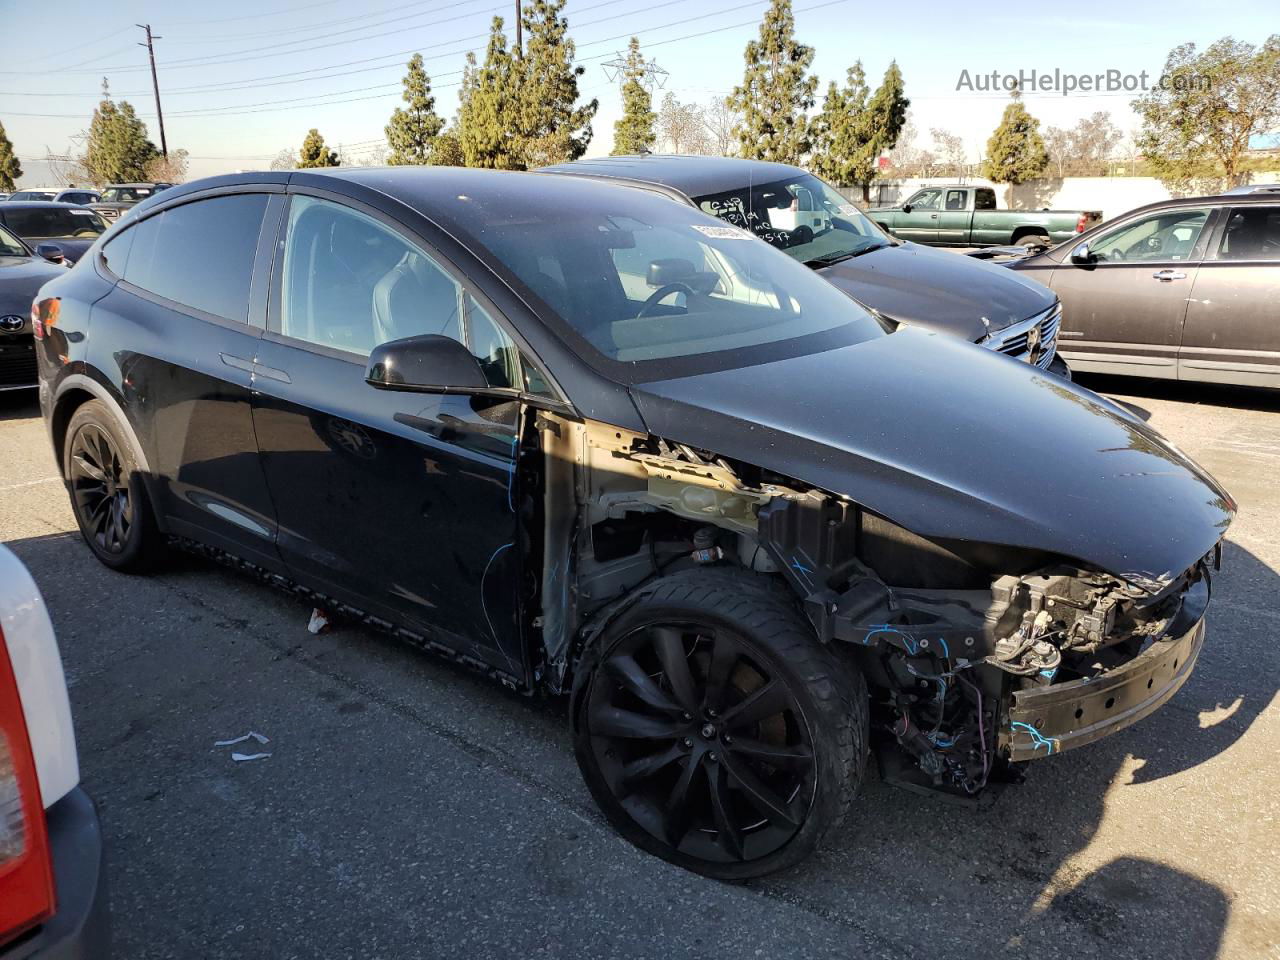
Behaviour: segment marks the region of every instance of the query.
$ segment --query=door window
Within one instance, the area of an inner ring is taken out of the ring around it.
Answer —
[[[1232,210],[1228,218],[1218,252],[1218,260],[1251,260],[1280,261],[1280,207],[1251,206]]]
[[[908,202],[914,210],[935,210],[939,208],[941,195],[942,191],[935,189],[926,189],[917,192]]]
[[[133,226],[110,244],[114,247],[129,236],[123,267],[108,253],[110,267],[129,284],[200,311],[232,321],[247,322],[250,286],[260,232],[268,198],[265,193],[217,196],[172,207]]]
[[[1137,262],[1186,260],[1190,258],[1207,220],[1209,211],[1205,209],[1164,211],[1141,219],[1099,240],[1089,250],[1099,262]]]
[[[512,339],[472,295],[420,248],[372,217],[323,199],[295,195],[291,203],[284,260],[278,333],[305,342],[364,356],[379,344],[419,335],[442,335],[464,344],[477,359],[491,387],[522,389],[523,377],[519,350]]]
[[[945,209],[949,211],[962,211],[966,209],[966,191],[962,190],[951,190],[946,192]]]

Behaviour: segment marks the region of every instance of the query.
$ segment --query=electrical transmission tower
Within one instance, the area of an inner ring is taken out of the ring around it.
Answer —
[[[664,88],[670,73],[655,61],[644,59],[642,63],[640,82],[652,92],[656,88]],[[629,65],[627,53],[618,52],[613,60],[601,64],[610,83],[621,83],[625,82]]]

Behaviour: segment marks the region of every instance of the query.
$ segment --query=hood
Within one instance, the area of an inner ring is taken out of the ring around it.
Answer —
[[[1231,521],[1236,505],[1214,479],[1140,420],[1109,401],[1026,364],[946,336],[908,329],[857,345],[750,367],[632,386],[638,410],[651,433],[764,467],[852,499],[926,539],[996,544],[1049,552],[1102,570],[1148,588],[1169,582],[1212,549]]]
[[[46,282],[66,274],[67,267],[50,263],[38,258],[0,256],[0,316],[15,314],[25,316],[30,313],[32,301],[42,285]]]
[[[945,332],[972,342],[1051,307],[1057,298],[1047,287],[1030,278],[972,258],[911,243],[885,247],[817,271],[821,276],[854,298],[899,322]]]

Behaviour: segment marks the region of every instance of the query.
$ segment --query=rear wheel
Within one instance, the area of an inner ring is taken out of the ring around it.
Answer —
[[[861,676],[818,643],[811,629],[790,603],[755,589],[738,589],[723,577],[708,578],[695,571],[668,577],[611,625],[585,657],[577,673],[574,701],[575,751],[586,782],[612,824],[635,845],[688,869],[720,879],[741,880],[782,869],[803,860],[843,818],[863,776],[868,722],[866,688]]]
[[[83,537],[98,559],[108,567],[125,572],[143,572],[163,553],[164,546],[131,446],[115,416],[101,401],[92,400],[77,408],[68,425],[64,447],[64,470],[74,512]]]

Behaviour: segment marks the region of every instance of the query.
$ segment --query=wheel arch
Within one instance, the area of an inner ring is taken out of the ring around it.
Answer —
[[[151,473],[149,461],[119,398],[107,387],[85,374],[75,373],[67,376],[59,385],[51,407],[49,427],[59,473],[66,480],[63,459],[67,428],[76,411],[86,403],[96,399],[102,402],[118,422],[131,447],[131,451],[149,484]]]

